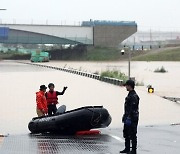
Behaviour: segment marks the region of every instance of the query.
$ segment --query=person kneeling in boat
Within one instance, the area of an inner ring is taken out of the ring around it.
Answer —
[[[65,92],[67,88],[68,87],[64,87],[62,92],[59,92],[54,90],[55,86],[53,83],[49,83],[48,87],[50,89],[48,90],[50,91],[46,92],[45,96],[46,96],[48,111],[48,115],[50,116],[56,113],[57,111],[56,103],[57,105],[58,103],[58,97],[56,96],[60,95],[63,95]]]
[[[45,94],[47,87],[45,85],[41,85],[40,88],[39,92],[36,92],[36,102],[37,106],[36,110],[38,117],[45,116],[47,113],[48,112],[47,103],[46,99]]]

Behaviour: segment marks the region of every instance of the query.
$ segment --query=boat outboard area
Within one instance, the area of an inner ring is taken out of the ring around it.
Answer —
[[[28,125],[29,130],[34,134],[35,133],[49,133],[67,135],[73,135],[77,132],[80,131],[84,131],[99,128],[104,128],[110,125],[112,119],[107,109],[106,109],[102,106],[87,106],[83,107],[61,113],[58,112],[52,116],[36,117],[31,120]]]

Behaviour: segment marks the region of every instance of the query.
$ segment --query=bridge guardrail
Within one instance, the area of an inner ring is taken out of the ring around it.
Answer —
[[[104,82],[105,82],[119,86],[122,86],[123,84],[123,80],[121,80],[114,78],[107,77],[103,77],[97,74],[85,72],[76,70],[77,69],[64,68],[52,66],[45,65],[41,64],[34,63],[24,62],[20,62],[20,61],[17,63],[30,64],[28,65],[33,65],[41,67],[45,67],[48,68],[62,71],[70,73],[79,75],[87,77],[98,80]]]

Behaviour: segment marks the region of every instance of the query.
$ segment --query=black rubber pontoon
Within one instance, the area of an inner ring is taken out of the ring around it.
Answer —
[[[99,128],[103,128],[108,126],[111,122],[111,117],[106,109],[101,106],[87,106],[89,107],[84,107],[69,111],[68,111],[64,113],[52,116],[47,117],[49,116],[38,118],[34,118],[30,121],[28,126],[29,130],[33,133],[49,133],[68,134],[74,134],[78,131],[91,130],[89,129]]]

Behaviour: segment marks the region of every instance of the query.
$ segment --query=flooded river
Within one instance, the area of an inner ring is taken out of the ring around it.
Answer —
[[[69,110],[84,106],[95,105],[103,105],[110,113],[112,117],[112,122],[109,128],[117,128],[122,127],[121,119],[123,112],[123,108],[124,100],[127,94],[127,92],[125,88],[102,82],[92,79],[61,71],[19,63],[11,61],[0,61],[0,78],[1,86],[0,90],[1,96],[0,107],[0,134],[22,134],[29,133],[27,126],[32,117],[36,117],[36,111],[35,92],[39,91],[39,86],[42,84],[48,85],[48,83],[53,82],[57,91],[62,91],[63,87],[67,86],[68,88],[64,95],[59,97],[60,105],[65,104]],[[140,97],[140,125],[167,124],[180,122],[180,104],[168,101],[158,96],[166,95],[175,96],[177,97],[179,93],[180,83],[180,63],[173,62],[169,63],[163,63],[132,62],[132,76],[135,76],[138,81],[143,82],[145,86],[137,87],[135,88]],[[94,72],[109,69],[117,69],[127,73],[127,62],[115,63],[99,63],[93,62],[89,63],[81,62],[51,62],[43,64],[54,66],[69,67]],[[152,70],[163,65],[169,72],[165,74],[155,74]],[[149,94],[148,95],[146,85],[151,84],[155,87],[155,94]]]

